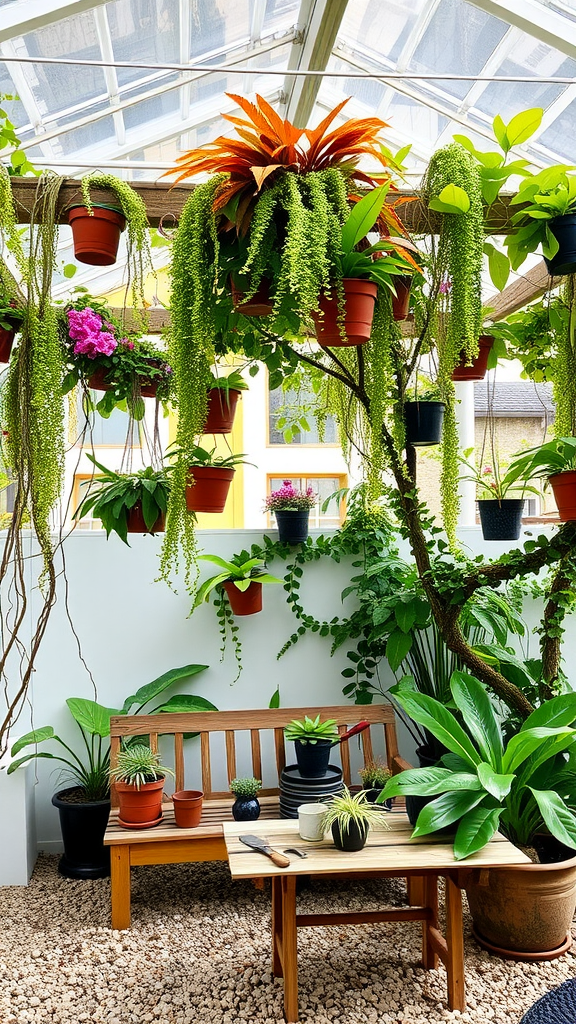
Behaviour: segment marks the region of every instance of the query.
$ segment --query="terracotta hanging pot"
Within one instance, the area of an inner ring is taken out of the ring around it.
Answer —
[[[479,381],[484,379],[487,369],[489,355],[495,339],[489,335],[483,335],[479,337],[479,351],[478,356],[474,358],[471,365],[466,365],[466,358],[465,353],[461,353],[461,360],[460,365],[456,366],[452,374],[452,380],[456,382],[469,381]]]
[[[202,812],[203,792],[192,790],[181,790],[173,793],[172,797],[176,826],[183,828],[193,828],[199,826],[201,820]]]
[[[20,320],[18,323],[14,322],[14,326],[7,329],[0,327],[0,363],[8,363],[9,361],[14,339],[20,323]],[[8,323],[10,318],[5,318]]]
[[[165,513],[161,512],[157,518],[151,529],[148,529],[143,516],[141,502],[137,502],[131,509],[127,510],[127,532],[153,535],[165,531]]]
[[[140,376],[139,379],[140,392],[142,397],[156,397],[158,386],[160,382],[160,377],[157,376],[150,378],[144,376]],[[160,369],[162,365],[162,361],[155,359],[151,359],[147,361],[149,365],[157,369]]]
[[[412,279],[411,275],[393,276],[393,282],[396,292],[396,296],[392,295],[392,303],[393,317],[395,321],[402,321],[406,319],[409,313],[410,301],[410,294]]]
[[[230,284],[233,304],[236,312],[241,313],[246,316],[266,316],[271,314],[273,310],[273,303],[270,297],[270,279],[263,277],[256,292],[248,301],[244,301],[245,293],[235,286],[231,277]]]
[[[119,809],[118,824],[125,828],[141,829],[153,827],[162,821],[162,801],[164,782],[164,778],[140,785],[139,790],[135,785],[116,781],[116,790],[119,802]]]
[[[120,240],[120,236],[126,225],[125,217],[118,209],[93,204],[92,213],[84,206],[74,206],[68,212],[68,221],[72,228],[75,259],[83,263],[96,266],[107,266],[115,264]]]
[[[567,471],[551,475],[548,479],[553,491],[554,497],[558,510],[560,520],[564,522],[576,520],[576,471]]]
[[[377,293],[377,285],[369,281],[356,278],[342,280],[345,295],[344,326],[345,340],[341,335],[338,323],[338,309],[337,294],[335,290],[320,297],[320,309],[323,315],[313,313],[318,343],[324,347],[340,347],[364,344],[370,337]]]
[[[231,432],[233,425],[238,400],[241,396],[241,391],[234,389],[213,388],[208,393],[208,410],[207,417],[202,434],[226,434]]]
[[[101,366],[97,366],[87,380],[87,386],[92,390],[110,391],[113,387],[113,383],[106,383],[106,377],[111,374],[113,374],[113,369],[108,367]]]
[[[222,467],[200,466],[189,467],[188,478],[194,480],[186,484],[186,503],[188,511],[222,513],[224,509],[235,470]]]
[[[240,591],[232,581],[225,581],[223,586],[228,598],[233,614],[239,616],[255,614],[262,610],[262,584],[255,581],[251,581],[249,587],[244,591]]]

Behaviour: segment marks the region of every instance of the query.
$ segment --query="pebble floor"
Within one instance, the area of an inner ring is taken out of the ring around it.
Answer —
[[[225,863],[136,868],[132,873],[133,926],[122,933],[109,928],[109,880],[82,882],[64,879],[57,874],[57,857],[41,855],[29,886],[0,888],[0,1024],[84,1024],[234,1024],[239,1021],[263,1024],[282,1023],[282,983],[271,976],[269,895],[247,882],[231,882]],[[420,925],[415,923],[304,929],[299,932],[300,1021],[317,1024],[432,1024],[454,1020],[474,1024],[515,1024],[538,997],[576,974],[576,950],[551,963],[525,964],[501,960],[481,950],[470,936],[470,920],[465,913],[467,1010],[461,1013],[447,1010],[445,969],[426,972],[419,966]],[[317,879],[299,897],[308,910],[363,909],[402,902],[403,884],[395,880],[339,883]]]

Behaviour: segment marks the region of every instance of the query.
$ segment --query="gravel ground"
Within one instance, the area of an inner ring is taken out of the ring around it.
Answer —
[[[269,895],[247,882],[231,882],[225,863],[138,868],[133,873],[133,926],[128,932],[109,929],[109,881],[76,882],[57,875],[57,857],[40,856],[30,887],[0,888],[0,1024],[78,1024],[83,1021],[95,1024],[235,1024],[238,1020],[259,1024],[280,1024],[282,1017],[282,982],[271,979]],[[419,965],[420,925],[415,923],[305,929],[299,932],[299,971],[301,1022],[355,1024],[432,1024],[454,1020],[476,1024],[515,1024],[540,995],[576,974],[576,951],[551,963],[523,964],[500,960],[479,949],[470,937],[470,921],[465,915],[468,1010],[462,1013],[447,1010],[445,970],[425,972]],[[388,904],[401,903],[403,887],[398,881],[346,883],[345,897],[339,894],[339,883],[317,879],[300,897],[308,909],[367,909],[381,902],[384,887]]]

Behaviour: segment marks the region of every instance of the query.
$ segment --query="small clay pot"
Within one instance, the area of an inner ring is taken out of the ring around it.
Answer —
[[[152,527],[148,529],[144,520],[141,503],[137,502],[132,508],[127,511],[127,532],[153,535],[161,532],[165,532],[165,513],[161,511]]]
[[[232,581],[225,581],[223,586],[227,594],[231,609],[233,614],[237,616],[249,615],[257,613],[262,610],[262,584],[252,580],[246,591],[241,591],[236,587]]]
[[[192,828],[196,827],[200,824],[202,812],[203,791],[185,790],[173,793],[172,798],[174,806],[174,813],[177,826],[183,828]]]
[[[68,212],[68,221],[72,228],[75,259],[83,263],[96,266],[107,266],[115,264],[121,233],[125,229],[126,219],[119,210],[93,205],[91,213],[85,206],[74,206]]]

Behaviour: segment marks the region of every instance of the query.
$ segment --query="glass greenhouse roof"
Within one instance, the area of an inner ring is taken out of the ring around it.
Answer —
[[[96,167],[116,169],[120,177],[155,179],[180,153],[232,129],[219,115],[235,108],[225,91],[264,95],[281,114],[300,124],[316,124],[331,106],[350,95],[345,116],[378,115],[390,124],[391,145],[414,144],[409,166],[417,176],[433,150],[463,128],[480,141],[490,136],[491,119],[499,112],[505,120],[529,106],[544,106],[546,115],[538,133],[523,150],[536,164],[573,160],[576,131],[576,0],[241,0],[34,0],[0,0],[0,92],[18,96],[6,105],[32,162],[74,176]],[[320,73],[310,78],[289,76],[288,72],[312,69]]]

